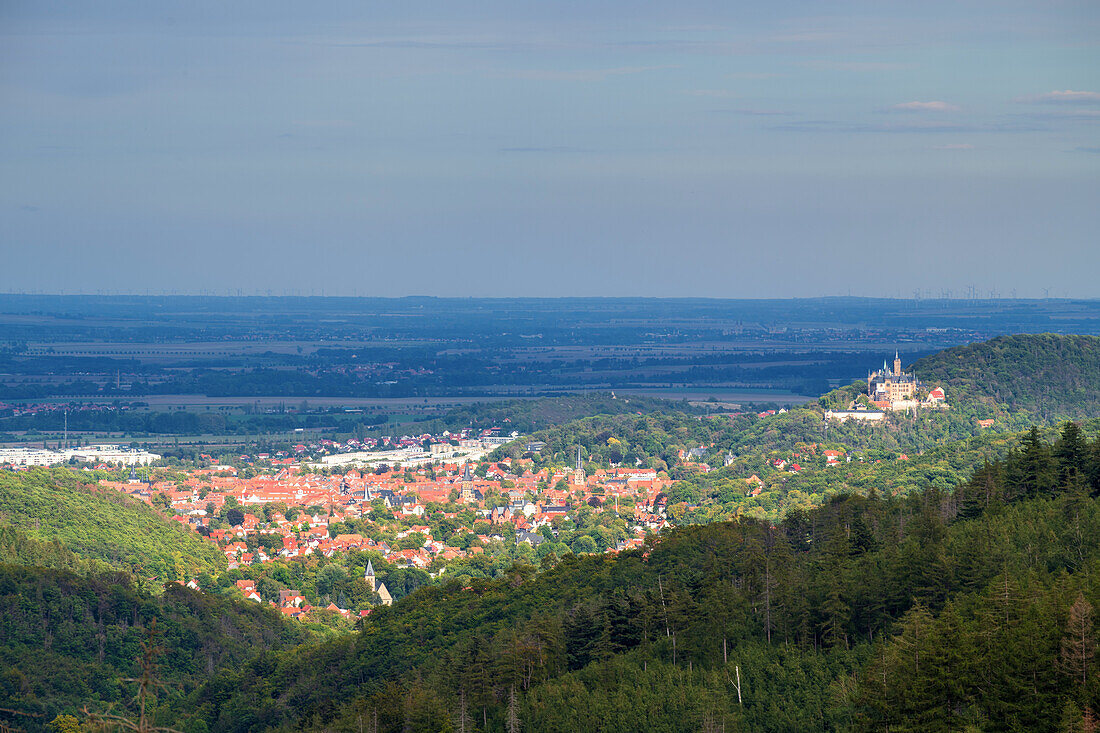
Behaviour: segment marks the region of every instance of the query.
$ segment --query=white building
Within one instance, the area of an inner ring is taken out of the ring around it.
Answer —
[[[124,465],[147,465],[161,459],[161,455],[141,450],[137,450],[121,447],[117,445],[97,445],[80,448],[70,449],[63,452],[64,461],[74,458],[81,461],[100,463],[118,463]]]
[[[840,422],[845,422],[850,419],[865,422],[876,422],[884,420],[886,414],[882,411],[870,410],[855,410],[833,411],[826,411],[826,419],[834,419]]]
[[[65,460],[62,454],[56,451],[34,448],[18,447],[14,448],[0,448],[0,464],[34,466],[42,466],[60,463]]]
[[[99,445],[58,451],[44,449],[19,447],[15,448],[0,448],[0,464],[34,466],[56,465],[67,462],[73,458],[79,461],[102,463],[116,463],[124,465],[146,465],[161,459],[161,455],[139,450],[133,450],[115,445]]]

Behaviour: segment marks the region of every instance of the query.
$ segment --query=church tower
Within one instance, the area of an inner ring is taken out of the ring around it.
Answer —
[[[473,486],[473,476],[470,467],[470,463],[468,460],[464,465],[462,476],[460,497],[463,502],[470,502],[474,501]]]
[[[581,447],[578,445],[576,456],[576,465],[574,470],[573,479],[574,485],[582,486],[586,484],[586,478],[582,463]]]
[[[377,581],[372,561],[368,560],[368,564],[365,572],[364,579],[370,588],[372,593],[376,593],[380,598],[382,605],[392,605],[393,601],[391,594],[383,583]]]

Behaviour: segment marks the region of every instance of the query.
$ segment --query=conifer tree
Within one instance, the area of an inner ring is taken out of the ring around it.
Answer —
[[[1054,447],[1053,455],[1056,460],[1057,480],[1058,488],[1065,490],[1074,491],[1083,489],[1087,481],[1088,467],[1088,446],[1079,427],[1075,422],[1069,421],[1064,424],[1060,439]]]
[[[1025,435],[1022,441],[1022,449],[1019,455],[1019,490],[1024,497],[1032,497],[1049,492],[1055,482],[1051,472],[1050,449],[1043,441],[1038,428],[1033,426]]]

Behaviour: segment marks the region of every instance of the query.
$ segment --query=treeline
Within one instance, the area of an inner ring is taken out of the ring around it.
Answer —
[[[615,415],[674,411],[696,412],[684,402],[641,396],[618,397],[607,391],[599,391],[529,399],[479,402],[450,409],[444,416],[417,424],[417,429],[425,432],[440,433],[444,430],[456,431],[466,428],[484,428],[499,427],[509,432],[514,431],[527,434],[594,415]]]
[[[386,427],[387,415],[375,413],[347,413],[337,408],[312,411],[307,401],[290,405],[298,411],[257,414],[200,410],[145,411],[141,410],[84,410],[71,412],[66,416],[59,411],[14,417],[11,410],[0,411],[0,431],[61,431],[65,425],[73,432],[120,432],[129,435],[150,435],[251,434],[292,431],[297,428],[322,429],[364,437],[369,434],[400,435],[410,433],[431,433],[500,427],[526,434],[594,414],[613,414],[661,411],[696,412],[685,403],[646,397],[616,399],[608,391],[527,399],[480,402],[447,409],[440,414]]]
[[[66,416],[58,411],[28,415],[0,417],[0,431],[44,431],[61,432],[67,421],[67,429],[74,432],[121,432],[128,436],[149,435],[196,435],[207,434],[220,435],[233,434],[246,435],[275,432],[289,432],[297,428],[321,428],[333,431],[355,432],[367,428],[372,428],[385,423],[385,416],[361,413],[349,414],[336,410],[312,413],[239,414],[235,411],[229,414],[204,410],[173,410],[169,411],[119,410],[106,409],[72,411]]]
[[[954,495],[934,489],[900,499],[842,496],[811,512],[793,512],[780,524],[743,521],[681,528],[642,551],[610,556],[568,556],[542,574],[517,564],[505,578],[423,587],[392,608],[376,609],[355,638],[265,657],[213,680],[188,703],[215,730],[240,731],[290,727],[353,731],[366,724],[381,730],[719,730],[964,730],[1079,730],[1100,706],[1092,612],[1100,593],[1089,580],[1100,568],[1100,491],[1089,476],[1100,442],[1088,444],[1068,426],[1053,447],[1028,441],[1003,462],[991,463]]]

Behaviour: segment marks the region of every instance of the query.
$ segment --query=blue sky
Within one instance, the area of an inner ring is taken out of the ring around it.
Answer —
[[[20,2],[0,3],[0,290],[60,292],[284,292],[375,295],[629,295],[751,297],[960,293],[968,287],[1003,295],[1100,297],[1100,2],[1044,2],[521,2]],[[899,255],[907,265],[881,267]]]

